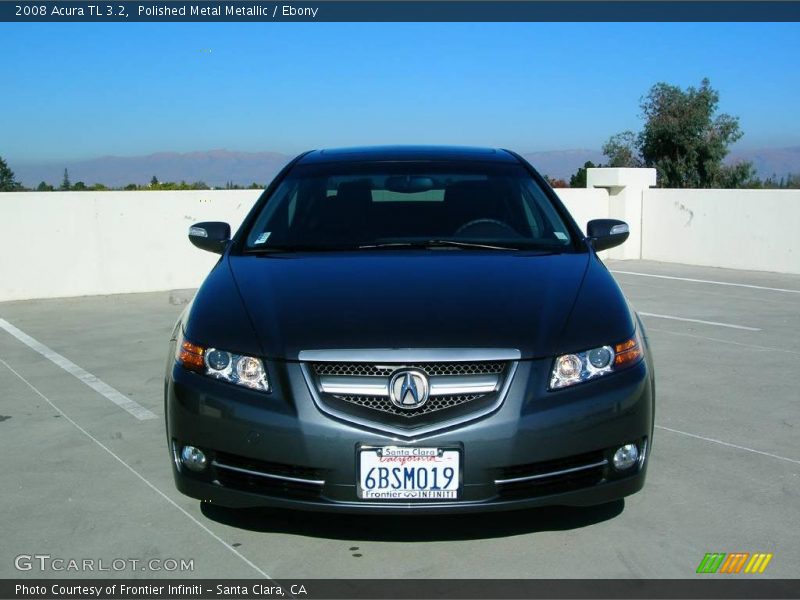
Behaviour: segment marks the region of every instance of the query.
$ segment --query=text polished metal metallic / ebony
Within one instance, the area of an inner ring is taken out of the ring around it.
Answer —
[[[191,243],[221,256],[174,328],[167,361],[165,394],[168,441],[176,484],[185,495],[233,507],[266,506],[345,512],[460,512],[509,509],[549,504],[590,505],[624,497],[642,488],[652,445],[655,394],[654,371],[645,330],[596,252],[625,242],[628,225],[608,218],[588,222],[585,237],[546,182],[518,155],[504,150],[434,147],[381,147],[315,151],[299,156],[276,177],[233,236],[225,222],[196,223],[189,231]]]

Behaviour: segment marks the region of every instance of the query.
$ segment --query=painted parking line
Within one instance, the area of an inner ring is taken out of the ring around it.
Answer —
[[[619,270],[611,270],[612,273],[619,274],[673,280],[716,285],[736,287],[779,292],[800,294],[800,290],[794,289],[777,288],[771,287],[737,283],[681,277],[634,272]]]
[[[679,321],[696,323],[715,326],[750,331],[762,331],[762,329],[758,328],[740,325],[704,320],[653,313],[639,311],[639,314],[642,316],[666,319]]]
[[[4,319],[0,318],[0,329],[4,330],[32,349],[52,362],[101,395],[133,416],[140,420],[147,420],[157,418],[156,414],[129,398],[117,390],[63,356],[48,347],[19,329]]]
[[[762,451],[750,448],[716,439],[702,436],[695,434],[674,429],[667,427],[656,425],[655,428],[658,429],[708,442],[717,444],[748,452],[765,456],[800,465],[800,460],[790,458]]]
[[[197,526],[231,552],[265,579],[272,579],[263,570],[251,561],[235,548],[226,542],[173,500],[146,478],[132,467],[80,425],[65,413],[46,396],[24,377],[1,358],[0,363],[3,365],[62,416],[66,420],[85,436],[107,453],[120,464],[159,496],[179,511]]]
[[[674,336],[678,336],[709,341],[711,342],[752,349],[761,352],[777,352],[795,355],[800,355],[800,351],[793,350],[782,348],[745,343],[729,340],[701,335],[673,331],[652,327],[648,327],[648,332],[655,332],[662,333]]]

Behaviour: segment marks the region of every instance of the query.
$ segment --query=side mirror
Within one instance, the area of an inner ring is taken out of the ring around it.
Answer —
[[[229,224],[224,222],[199,222],[190,227],[188,237],[192,244],[201,249],[218,254],[222,254],[227,246],[231,236],[231,229]]]
[[[587,236],[595,251],[601,251],[618,246],[626,241],[629,236],[629,228],[628,224],[622,221],[613,219],[596,219],[588,222],[587,227]]]

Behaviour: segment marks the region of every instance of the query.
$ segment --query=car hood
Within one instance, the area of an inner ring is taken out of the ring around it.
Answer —
[[[225,257],[218,263],[197,294],[186,334],[193,340],[237,351],[259,353],[267,358],[296,360],[302,350],[394,348],[517,348],[523,358],[536,358],[612,342],[633,325],[620,290],[600,262],[589,253],[570,253],[550,255],[444,250],[440,251],[402,251]],[[595,298],[602,303],[605,316],[596,316]],[[576,307],[584,314],[570,317]],[[590,292],[583,281],[592,280]]]

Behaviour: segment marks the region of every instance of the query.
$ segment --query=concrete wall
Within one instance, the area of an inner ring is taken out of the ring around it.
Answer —
[[[584,233],[586,232],[586,225],[591,219],[609,218],[609,194],[607,190],[601,189],[563,188],[555,189],[559,197],[571,214],[573,218]]]
[[[247,191],[109,192],[60,192],[0,193],[0,301],[33,298],[108,294],[151,291],[197,287],[217,259],[215,255],[198,250],[187,241],[187,234],[190,223],[206,220],[224,220],[237,227],[261,192]]]
[[[188,225],[203,220],[227,220],[235,230],[261,192],[257,191],[218,191],[168,192],[88,192],[0,193],[0,301],[34,298],[140,292],[197,287],[216,260],[216,256],[195,248],[187,240]],[[595,173],[591,171],[632,171],[609,169],[589,170],[589,180],[601,186],[595,189],[561,189],[556,191],[583,230],[590,219],[639,215],[630,221],[632,238],[621,247],[608,252],[610,258],[643,258],[661,261],[800,274],[800,191],[704,190],[649,190],[650,175],[641,173]]]
[[[643,194],[648,188],[656,185],[656,170],[651,168],[592,168],[587,170],[587,188],[600,188],[606,190],[609,196],[608,205],[608,217],[624,221],[630,226],[630,232],[628,240],[622,245],[611,249],[606,253],[609,258],[622,259],[635,259],[640,258],[642,241],[641,232]]]
[[[738,269],[748,269],[800,274],[800,190],[700,190],[650,189],[643,192],[641,259]]]

